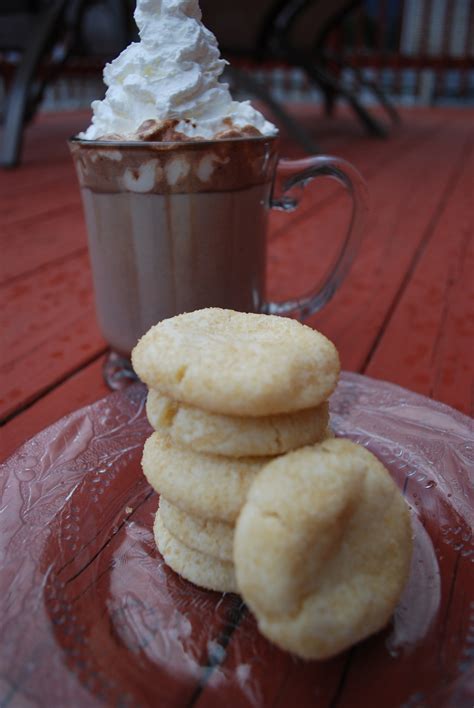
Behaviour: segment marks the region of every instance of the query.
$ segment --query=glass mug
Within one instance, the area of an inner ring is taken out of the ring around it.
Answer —
[[[224,140],[168,143],[71,140],[69,144],[80,183],[88,233],[98,320],[104,336],[114,352],[127,358],[137,341],[154,323],[180,313],[213,306],[243,311],[293,315],[303,319],[322,308],[336,291],[353,261],[362,233],[367,206],[365,183],[353,166],[339,158],[320,156],[294,161],[278,161],[278,138],[248,137]],[[346,238],[332,272],[307,295],[283,302],[266,302],[265,295],[266,230],[268,212],[272,208],[291,210],[298,204],[287,192],[319,176],[333,177],[347,189],[352,197],[352,217]],[[276,172],[283,178],[282,195],[277,199],[272,195]],[[109,370],[107,378],[113,387],[113,377]]]

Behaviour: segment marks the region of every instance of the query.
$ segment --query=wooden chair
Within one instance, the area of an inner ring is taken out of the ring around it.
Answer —
[[[21,58],[8,91],[3,121],[4,125],[0,154],[0,162],[2,166],[12,167],[18,163],[24,123],[32,117],[41,99],[47,76],[40,79],[35,76],[40,59],[51,50],[56,39],[57,30],[66,9],[67,0],[54,0],[46,4],[31,2],[8,3],[6,8],[2,7],[0,29],[0,46],[2,50],[14,50],[21,53]],[[64,59],[57,53],[53,60],[55,65]]]
[[[278,123],[283,126],[296,142],[300,144],[307,153],[319,152],[318,146],[310,134],[300,122],[293,118],[280,101],[276,100],[267,86],[255,78],[253,71],[248,71],[245,65],[251,64],[252,70],[264,60],[258,53],[259,38],[262,31],[262,23],[275,4],[275,0],[243,0],[223,6],[222,0],[199,0],[204,23],[216,36],[223,56],[231,61],[224,77],[232,84],[232,89],[257,98],[267,106]]]
[[[19,52],[20,58],[14,69],[12,77],[9,83],[3,119],[3,133],[0,148],[0,164],[4,167],[13,167],[17,165],[20,157],[23,133],[25,125],[34,115],[41,101],[46,85],[61,71],[72,52],[77,49],[81,23],[91,0],[8,0],[0,5],[0,52]],[[111,13],[119,20],[113,24],[114,30],[120,33],[117,42],[120,51],[128,42],[126,9],[121,1],[109,0]],[[101,66],[105,59],[101,58]]]
[[[340,30],[363,4],[360,0],[333,0],[329,3],[324,0],[276,0],[265,21],[258,42],[258,51],[261,56],[269,55],[282,58],[291,65],[303,69],[310,81],[321,89],[324,97],[327,112],[331,114],[336,100],[340,98],[347,102],[369,133],[379,137],[386,137],[388,130],[361,101],[360,96],[363,90],[370,91],[375,99],[385,110],[390,120],[395,124],[399,120],[397,111],[378,84],[365,78],[362,73],[356,73],[352,87],[347,86],[342,79],[343,70],[350,66],[346,56],[343,52],[329,63],[327,53],[327,43],[333,32]]]
[[[308,82],[318,87],[323,95],[327,112],[331,113],[338,98],[347,102],[369,133],[378,136],[389,135],[390,126],[399,122],[399,115],[390,96],[399,94],[403,100],[433,104],[447,99],[470,100],[474,98],[473,82],[474,74],[474,2],[467,0],[428,0],[399,3],[388,0],[365,2],[357,0],[241,0],[222,11],[221,0],[202,0],[202,6],[209,12],[207,22],[214,30],[224,51],[232,60],[246,54],[256,62],[296,67],[303,71]],[[253,78],[237,68],[233,74],[273,109],[271,93],[268,86],[258,85]],[[309,150],[311,139],[298,124],[292,126],[282,105],[278,104],[277,109],[296,139]],[[409,77],[413,86],[411,96],[406,87]],[[370,107],[378,104],[384,112],[374,112]],[[384,113],[389,120],[381,121]]]
[[[356,72],[370,72],[383,82],[385,89],[395,94],[402,93],[408,98],[409,92],[406,84],[410,84],[412,99],[429,105],[447,99],[465,102],[474,98],[473,84],[474,72],[474,2],[470,0],[429,0],[394,3],[390,0],[379,0],[371,5],[371,13],[367,12],[367,7],[359,6],[351,16],[351,27],[339,27],[325,38],[325,49],[328,60],[333,61],[339,57]]]
[[[337,97],[347,101],[370,134],[378,136],[387,136],[387,129],[360,100],[361,89],[370,90],[395,123],[398,119],[398,114],[378,85],[367,80],[360,73],[357,87],[350,89],[340,79],[344,64],[340,59],[339,67],[328,63],[324,54],[326,38],[361,4],[361,0],[299,0],[243,0],[226,8],[224,13],[219,0],[201,0],[204,20],[217,36],[223,54],[232,59],[231,77],[235,83],[264,101],[297,141],[309,152],[314,152],[317,148],[312,138],[304,128],[292,118],[281,104],[273,98],[269,89],[261,83],[256,82],[252,75],[239,68],[238,59],[242,57],[250,58],[257,63],[277,62],[302,69],[310,81],[322,91],[327,111],[331,112]]]

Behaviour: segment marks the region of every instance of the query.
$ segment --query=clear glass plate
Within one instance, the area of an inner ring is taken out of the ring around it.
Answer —
[[[152,539],[152,522],[158,501],[140,472],[141,447],[150,430],[144,414],[144,388],[137,383],[64,418],[25,444],[1,468],[0,705],[5,706],[173,706],[316,706],[324,708],[445,706],[471,708],[474,703],[474,549],[472,531],[474,515],[474,437],[472,420],[445,406],[387,383],[345,373],[332,400],[332,422],[336,432],[364,444],[383,460],[404,492],[412,511],[415,549],[410,580],[389,628],[329,662],[303,662],[269,644],[258,632],[254,620],[237,596],[204,591],[185,581],[164,565]]]

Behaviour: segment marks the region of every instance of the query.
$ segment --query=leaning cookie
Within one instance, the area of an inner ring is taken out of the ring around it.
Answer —
[[[196,451],[233,457],[264,456],[277,455],[302,446],[316,443],[324,438],[329,419],[329,409],[327,401],[316,407],[288,414],[254,417],[230,416],[208,412],[176,401],[155,390],[149,390],[146,407],[149,421],[155,429],[169,434],[174,443],[189,447]]]
[[[185,513],[161,496],[159,504],[159,510],[162,521],[173,536],[191,549],[203,553],[221,560],[233,563],[233,546],[234,526],[221,522],[209,520],[190,515]]]
[[[221,414],[239,416],[261,416],[292,412],[317,406],[327,399],[337,384],[340,367],[338,354],[333,344],[320,333],[291,319],[276,316],[242,313],[216,308],[210,308],[177,316],[163,321],[150,329],[140,340],[132,352],[133,367],[141,380],[151,388],[155,388],[174,399],[205,410]]]
[[[323,659],[330,657],[384,627],[390,619],[407,579],[412,551],[411,527],[407,505],[388,472],[378,459],[364,448],[346,440],[333,439],[282,456],[264,468],[253,483],[236,525],[234,555],[238,587],[244,599],[256,616],[261,632],[278,645],[304,658]]]
[[[155,516],[154,535],[157,546],[166,563],[177,573],[194,584],[204,588],[221,592],[237,592],[233,562],[225,562],[189,548],[179,540],[171,534],[163,522],[159,510]]]
[[[176,507],[191,515],[230,524],[234,524],[253,480],[264,464],[274,458],[231,458],[195,452],[187,448],[175,445],[168,436],[155,432],[145,442],[142,459],[143,472],[150,485]]]

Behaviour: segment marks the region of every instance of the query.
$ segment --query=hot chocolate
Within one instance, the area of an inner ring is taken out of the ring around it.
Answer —
[[[292,163],[285,161],[281,167],[288,187],[305,186],[313,176],[331,176],[341,183],[353,197],[353,210],[348,233],[333,271],[306,296],[281,303],[264,303],[265,239],[266,216],[271,206],[287,207],[288,201],[272,202],[270,198],[277,160],[276,147],[277,129],[247,102],[233,101],[227,86],[219,81],[225,63],[220,57],[215,37],[202,24],[198,0],[138,0],[135,14],[141,41],[131,44],[115,61],[105,67],[104,80],[108,87],[104,100],[94,102],[91,126],[70,143],[82,190],[87,223],[99,321],[106,339],[114,349],[127,355],[139,337],[154,323],[180,313],[210,306],[239,310],[291,314],[304,318],[322,307],[331,298],[347,272],[361,236],[365,208],[365,187],[356,170],[342,160],[320,156]]]
[[[178,313],[212,305],[250,311],[260,311],[264,296],[265,226],[276,159],[273,137],[277,129],[247,102],[234,102],[226,85],[218,82],[225,63],[220,58],[216,39],[202,24],[197,0],[138,0],[135,16],[140,33],[140,42],[131,45],[103,71],[108,89],[104,101],[94,102],[92,125],[70,144],[81,184],[89,238],[98,317],[105,338],[115,350],[128,354],[140,336],[155,322]]]
[[[264,295],[265,257],[265,230],[276,158],[274,140],[265,137],[215,142],[148,143],[121,145],[119,150],[109,144],[73,142],[72,147],[81,185],[89,237],[89,247],[93,270],[98,318],[105,337],[115,350],[128,354],[140,336],[154,323],[177,313],[214,305],[245,311],[261,311]]]

